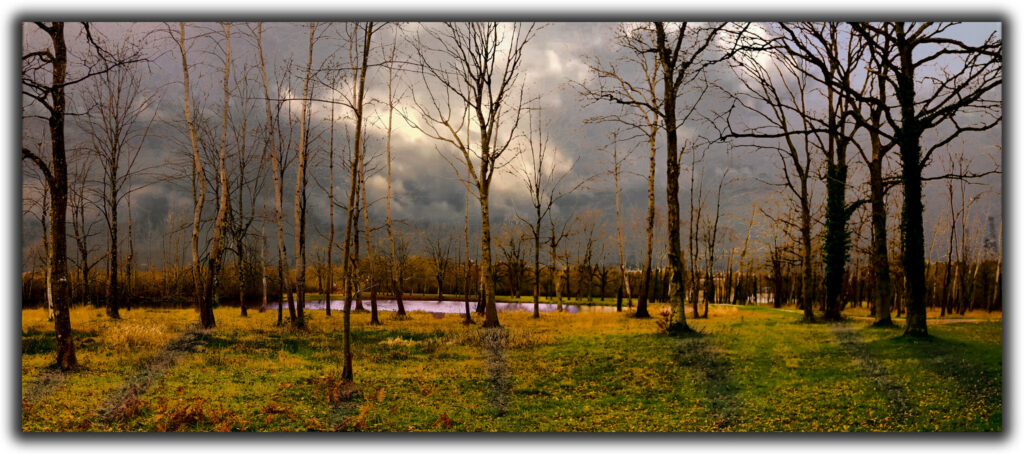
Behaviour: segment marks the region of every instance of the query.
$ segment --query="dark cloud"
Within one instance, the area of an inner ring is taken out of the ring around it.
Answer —
[[[616,112],[620,107],[605,103],[588,104],[577,92],[572,82],[582,82],[588,75],[584,62],[588,57],[609,61],[617,53],[611,36],[616,23],[547,23],[528,46],[524,62],[526,93],[539,98],[554,146],[563,160],[575,163],[573,180],[592,179],[589,191],[565,198],[558,208],[559,215],[600,207],[609,223],[614,221],[614,195],[607,175],[609,134],[613,125],[587,123],[587,119]],[[148,88],[161,92],[156,121],[136,168],[148,169],[148,186],[138,191],[132,203],[137,228],[157,237],[172,228],[167,219],[177,217],[179,224],[191,218],[191,193],[187,177],[168,182],[171,176],[188,177],[188,139],[182,124],[180,57],[163,23],[104,24],[100,27],[110,39],[145,37],[154,59],[147,65]],[[393,172],[394,214],[408,226],[461,225],[465,206],[465,187],[442,155],[450,150],[419,135],[396,116]],[[777,158],[772,151],[717,145],[708,150],[703,166],[707,187],[727,169],[741,181],[727,187],[723,198],[724,228],[739,232],[746,228],[752,204],[781,197],[768,182],[779,180]],[[305,24],[272,23],[263,31],[271,81],[291,93],[302,92],[296,71],[288,72],[287,62],[302,62],[307,38]],[[211,37],[194,39],[190,53],[197,102],[215,119],[221,102],[217,41]],[[623,205],[627,215],[642,213],[647,201],[646,184],[647,149],[642,143],[632,153],[622,183]],[[496,177],[492,216],[495,223],[513,216],[516,208],[525,209],[525,193],[512,176],[505,173]],[[238,74],[255,62],[255,49],[246,27],[237,24],[231,50]],[[327,197],[317,184],[309,184],[309,211],[311,230],[325,232],[329,226]],[[368,183],[371,216],[377,221],[383,218],[383,161],[378,157]],[[990,191],[976,207],[979,217],[991,214],[1001,219],[998,175],[985,180]],[[314,109],[313,150],[323,161],[327,137],[326,106]],[[318,62],[341,50],[337,37],[344,25],[335,23],[326,31],[314,57]],[[1000,129],[970,136],[966,152],[979,154],[1001,144]],[[943,201],[939,183],[927,185],[927,214],[937,226]],[[966,24],[961,33],[971,39],[981,39],[993,30],[999,30],[998,24]],[[294,166],[285,177],[285,210],[290,224],[294,191]],[[383,130],[371,126],[368,145],[372,154],[381,155],[384,142]],[[664,204],[664,156],[658,155],[657,201]],[[348,190],[344,167],[335,167],[335,193],[340,196]],[[345,127],[351,120],[338,120],[335,139],[339,154],[344,152]],[[31,216],[23,219],[25,243],[39,240]],[[702,110],[722,109],[728,101],[717,94],[702,102]],[[371,96],[380,96],[382,75],[378,71],[368,80]],[[217,29],[214,25],[191,24],[188,34],[194,37]],[[630,255],[636,255],[640,246],[639,231],[631,229]],[[264,121],[262,103],[248,113],[254,125]],[[324,165],[311,172],[323,186],[329,178]],[[736,86],[726,68],[718,73],[724,86]],[[82,143],[82,134],[69,126],[69,141]],[[255,92],[262,93],[257,73],[250,70]],[[695,123],[690,125],[694,134],[712,134]],[[38,38],[28,31],[24,33],[27,47]],[[684,198],[688,189],[689,169],[684,169]],[[343,228],[343,215],[334,214],[339,229]],[[405,26],[406,32],[413,33],[415,23]],[[37,127],[26,121],[26,128]]]

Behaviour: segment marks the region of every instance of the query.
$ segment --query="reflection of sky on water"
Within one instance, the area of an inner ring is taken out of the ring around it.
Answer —
[[[405,300],[403,303],[407,312],[418,311],[433,313],[465,313],[465,301],[439,301]],[[572,313],[595,311],[616,310],[612,306],[584,306],[563,304],[563,312]],[[503,311],[518,310],[526,312],[533,312],[533,303],[505,303],[499,302],[495,304],[499,312]],[[397,304],[395,300],[377,300],[378,311],[397,311]],[[323,300],[307,301],[305,305],[305,310],[322,310],[326,308]],[[549,304],[543,303],[538,305],[541,312],[557,312],[557,304]],[[344,300],[331,300],[331,310],[344,310]],[[477,303],[471,300],[470,305],[470,311],[474,311]],[[369,300],[363,300],[363,307],[369,310]]]

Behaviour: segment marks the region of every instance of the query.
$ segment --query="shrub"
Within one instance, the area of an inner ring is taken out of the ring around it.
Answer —
[[[104,341],[114,349],[121,352],[133,351],[141,349],[152,349],[160,346],[166,343],[170,336],[165,331],[161,325],[152,324],[146,325],[130,322],[122,321],[111,326],[103,335]]]

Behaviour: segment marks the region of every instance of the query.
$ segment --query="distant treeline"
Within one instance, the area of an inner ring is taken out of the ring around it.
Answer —
[[[761,267],[745,271],[733,270],[716,272],[712,277],[704,276],[697,285],[700,290],[697,301],[689,300],[690,304],[769,304],[774,307],[799,306],[799,295],[802,284],[799,268],[782,262],[774,266],[770,261]],[[999,261],[988,259],[974,262],[928,262],[927,269],[928,307],[940,309],[941,314],[961,314],[973,310],[1002,311]],[[124,294],[120,297],[126,308],[143,307],[183,308],[191,306],[190,268],[137,271],[130,277],[122,276]],[[473,302],[481,299],[480,285],[465,286],[466,282],[479,283],[479,268],[474,265],[458,264],[445,276],[439,290],[435,268],[429,258],[413,256],[408,259],[406,280],[402,292],[418,294],[463,295],[468,291]],[[625,295],[617,266],[570,266],[562,276],[562,296],[568,302],[592,302],[596,299],[616,297],[621,290],[625,306],[640,295]],[[263,281],[258,264],[240,267],[236,265],[223,270],[221,304],[239,305],[238,296],[243,293],[250,307],[258,307],[263,300]],[[842,307],[866,307],[873,312],[872,293],[874,278],[868,266],[850,267],[841,295]],[[498,294],[517,298],[530,293],[533,285],[533,267],[498,261],[499,272],[495,283]],[[96,272],[87,283],[73,274],[74,303],[105,307],[106,276]],[[22,277],[22,307],[43,307],[46,300],[44,276],[42,272],[27,272]],[[667,268],[655,268],[648,296],[650,301],[667,302],[669,294]],[[267,303],[277,303],[282,293],[275,268],[266,268]],[[306,272],[315,278],[308,281],[307,292],[325,293],[326,266],[319,265]],[[553,275],[548,266],[541,269],[541,297],[556,296]],[[901,284],[894,287],[892,307],[898,317],[905,312]],[[642,273],[635,270],[626,272],[632,289],[641,289]],[[813,284],[815,301],[819,301],[824,290],[820,277]],[[904,278],[898,266],[893,268],[893,282],[901,282]],[[380,297],[389,298],[394,292],[383,288]],[[341,295],[337,288],[332,291],[337,299]],[[704,316],[700,307],[696,316]]]

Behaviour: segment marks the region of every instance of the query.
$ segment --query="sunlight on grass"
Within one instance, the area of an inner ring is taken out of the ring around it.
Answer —
[[[502,335],[490,339],[479,323],[463,326],[461,314],[443,316],[414,312],[401,321],[392,314],[381,314],[384,326],[370,326],[368,312],[352,313],[355,386],[347,388],[341,381],[342,313],[309,312],[307,331],[277,326],[274,310],[241,318],[236,308],[217,308],[217,328],[188,337],[197,316],[193,310],[123,310],[123,320],[108,320],[101,309],[76,308],[72,317],[82,369],[66,375],[53,371],[53,330],[42,309],[22,312],[23,429],[27,431],[333,431],[337,430],[402,431],[974,431],[1002,430],[1002,323],[936,323],[930,340],[907,340],[897,330],[868,328],[868,321],[855,319],[842,323],[800,323],[801,314],[764,308],[712,306],[709,319],[687,319],[700,335],[677,338],[660,334],[655,319],[636,319],[618,312],[549,313],[536,320],[528,312],[502,312]],[[113,417],[100,411],[116,401]]]

